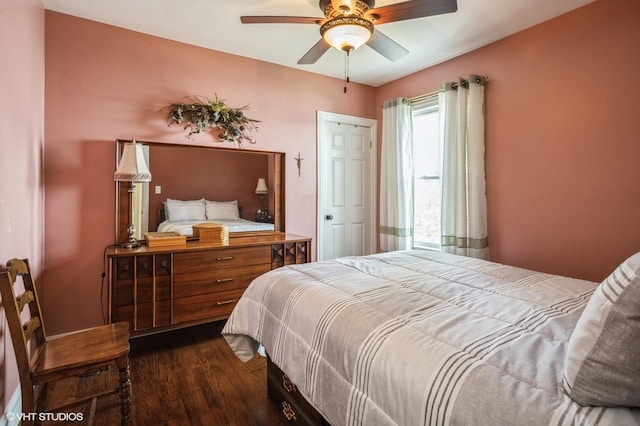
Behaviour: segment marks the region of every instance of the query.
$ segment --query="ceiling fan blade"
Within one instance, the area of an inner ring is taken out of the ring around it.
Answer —
[[[243,24],[275,23],[286,23],[309,24],[318,24],[325,20],[325,18],[313,17],[282,16],[241,16],[240,19]]]
[[[330,45],[323,39],[320,39],[297,63],[300,64],[313,64],[325,53],[330,49]]]
[[[409,51],[376,29],[369,40],[366,44],[386,58],[393,62],[403,57],[409,53]]]
[[[457,11],[457,0],[411,0],[371,9],[366,14],[366,16],[376,15],[375,25],[411,19],[448,13]]]

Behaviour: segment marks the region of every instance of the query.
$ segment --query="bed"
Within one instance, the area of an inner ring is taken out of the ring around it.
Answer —
[[[229,232],[243,232],[266,231],[274,231],[274,224],[270,223],[255,222],[240,218],[235,219],[216,219],[209,221],[196,220],[192,221],[188,220],[184,221],[171,221],[169,220],[161,222],[158,226],[158,232],[178,232],[183,235],[188,236],[193,236],[193,226],[213,222],[227,227]]]
[[[203,199],[193,200],[184,200],[166,199],[158,213],[159,222],[157,232],[177,232],[188,237],[193,236],[193,226],[205,223],[216,223],[227,227],[230,233],[239,232],[272,231],[276,228],[273,223],[251,221],[240,217],[240,211],[237,200],[225,201],[214,201]]]
[[[283,378],[285,387],[300,395],[310,409],[331,425],[429,425],[452,424],[483,425],[640,425],[640,253],[623,262],[602,284],[531,271],[490,262],[431,251],[402,251],[361,257],[351,257],[275,269],[257,278],[245,292],[221,332],[240,360],[251,360],[262,347],[269,356],[269,366],[287,373]],[[295,401],[281,403],[285,415],[300,419]]]

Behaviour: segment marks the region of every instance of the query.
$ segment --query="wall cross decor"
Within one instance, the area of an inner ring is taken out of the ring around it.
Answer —
[[[298,171],[299,178],[300,177],[301,165],[301,161],[305,159],[303,158],[301,158],[300,153],[299,151],[298,155],[299,156],[294,158],[295,161],[296,159]]]

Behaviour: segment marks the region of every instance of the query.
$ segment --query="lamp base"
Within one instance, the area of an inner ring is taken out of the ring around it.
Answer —
[[[135,239],[132,241],[130,240],[121,244],[121,247],[124,248],[130,249],[133,248],[140,246],[140,243],[136,240]]]
[[[127,249],[138,247],[140,244],[136,238],[135,237],[135,228],[133,224],[134,223],[131,223],[128,228],[129,238],[126,242],[122,243],[121,246],[123,248],[129,248]]]

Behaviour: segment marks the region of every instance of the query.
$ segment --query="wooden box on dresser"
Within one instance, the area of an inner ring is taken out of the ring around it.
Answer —
[[[311,238],[277,232],[254,235],[231,236],[227,245],[189,241],[184,245],[149,247],[145,245],[130,249],[116,247],[107,249],[106,254],[108,265],[109,295],[109,322],[129,321],[131,336],[138,336],[227,318],[245,289],[254,278],[272,269],[291,264],[305,263],[310,261]]]

